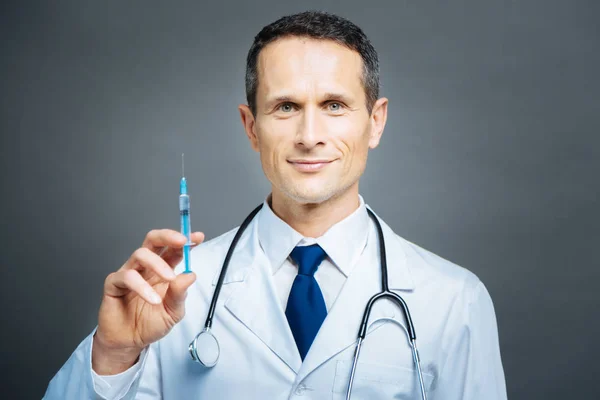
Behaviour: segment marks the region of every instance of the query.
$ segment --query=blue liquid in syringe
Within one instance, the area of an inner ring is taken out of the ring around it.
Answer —
[[[183,254],[185,266],[185,273],[191,273],[190,262],[190,246],[192,245],[191,238],[190,209],[190,199],[187,188],[187,183],[183,172],[183,153],[182,155],[182,177],[180,183],[179,209],[180,213],[180,219],[181,233],[187,238],[187,242],[183,248]]]

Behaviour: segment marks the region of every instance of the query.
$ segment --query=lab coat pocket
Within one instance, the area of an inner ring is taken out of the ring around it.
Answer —
[[[355,400],[362,399],[368,400],[389,399],[421,399],[421,393],[416,370],[412,368],[393,366],[381,364],[369,363],[359,361],[357,365],[354,381],[351,394],[351,399]],[[336,400],[345,398],[349,382],[352,365],[352,361],[337,361],[336,370],[333,386],[333,394],[332,399]],[[424,373],[423,375],[426,392],[429,390],[434,377],[430,374]]]

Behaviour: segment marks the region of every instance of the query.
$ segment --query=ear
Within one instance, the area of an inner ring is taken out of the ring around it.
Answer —
[[[254,151],[259,152],[258,139],[255,130],[255,126],[256,126],[254,117],[249,107],[244,104],[238,106],[242,123],[247,136],[250,141],[251,146]]]
[[[377,147],[379,143],[384,130],[387,118],[387,113],[388,99],[384,97],[377,100],[373,106],[370,118],[371,125],[371,129],[369,141],[369,146],[372,150]]]

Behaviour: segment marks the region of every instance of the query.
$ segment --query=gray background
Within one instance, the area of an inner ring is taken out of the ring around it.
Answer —
[[[267,195],[270,187],[244,134],[235,106],[245,101],[243,79],[246,53],[260,28],[283,15],[311,8],[328,10],[351,19],[365,30],[381,56],[382,94],[390,99],[388,123],[380,147],[372,152],[360,189],[367,202],[402,236],[476,273],[489,288],[496,308],[503,360],[510,399],[561,399],[599,397],[597,357],[600,353],[597,288],[600,275],[594,251],[600,238],[598,202],[600,103],[599,8],[594,1],[318,1],[294,5],[287,1],[162,2],[3,2],[1,6],[0,43],[2,218],[1,286],[2,318],[1,392],[12,398],[40,398],[52,376],[95,325],[105,275],[121,266],[151,228],[178,228],[177,202],[181,152],[186,151],[186,167],[192,199],[192,227],[212,238],[238,225],[246,214]]]

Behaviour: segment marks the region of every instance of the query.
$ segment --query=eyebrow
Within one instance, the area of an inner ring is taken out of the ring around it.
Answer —
[[[331,92],[327,92],[324,96],[326,100],[337,100],[347,104],[351,103],[351,98],[345,95],[346,94]]]
[[[293,100],[291,96],[285,95],[281,95],[283,96],[278,96],[267,101],[267,106],[269,107],[276,104],[276,103],[285,102],[293,102]]]

